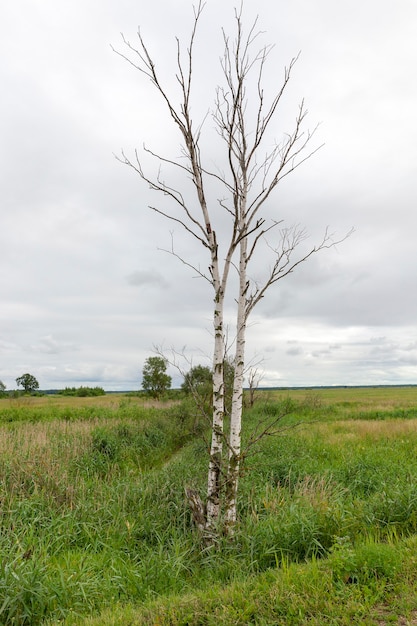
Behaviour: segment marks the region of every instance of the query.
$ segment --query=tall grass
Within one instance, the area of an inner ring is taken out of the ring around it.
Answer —
[[[232,541],[220,536],[217,545],[206,548],[193,527],[183,487],[188,484],[204,493],[207,461],[206,447],[189,406],[144,407],[129,399],[113,399],[114,406],[70,405],[58,407],[44,406],[45,415],[35,417],[29,404],[15,421],[4,420],[0,430],[1,515],[0,520],[0,623],[20,625],[64,621],[73,623],[117,603],[150,603],[155,597],[172,598],[172,622],[162,620],[158,609],[150,609],[150,621],[136,623],[209,623],[206,608],[200,622],[179,618],[178,607],[189,615],[188,603],[213,607],[213,620],[223,612],[211,590],[230,585],[231,597],[240,590],[278,580],[277,568],[288,572],[308,561],[315,572],[322,571],[317,559],[324,562],[332,587],[347,579],[380,589],[384,581],[396,579],[399,563],[391,547],[417,532],[417,424],[411,417],[373,420],[343,419],[329,400],[305,393],[293,399],[293,412],[282,421],[282,434],[262,440],[245,462],[240,485],[239,508],[240,522]],[[245,413],[246,432],[253,432],[259,422],[278,410],[272,399]],[[252,596],[233,618],[231,608],[225,623],[272,623],[253,620],[260,603]],[[274,611],[289,623],[298,623],[287,599]],[[283,599],[291,594],[278,583]],[[174,600],[184,595],[192,600]],[[198,588],[203,596],[192,596]]]
[[[300,566],[285,561],[280,568],[241,580],[224,587],[216,583],[206,590],[195,590],[179,595],[151,599],[139,607],[132,604],[115,603],[111,610],[103,611],[98,618],[78,618],[71,616],[66,621],[67,626],[124,626],[129,623],[138,626],[176,626],[183,625],[194,626],[223,624],[221,626],[246,626],[250,624],[264,626],[316,626],[331,625],[384,626],[388,624],[413,624],[417,617],[416,598],[412,587],[407,585],[403,572],[412,579],[417,575],[417,564],[414,556],[417,545],[414,539],[381,545],[369,539],[356,547],[342,539],[337,542],[327,560],[313,560]]]

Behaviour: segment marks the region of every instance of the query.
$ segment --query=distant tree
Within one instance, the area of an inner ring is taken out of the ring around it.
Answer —
[[[198,365],[191,368],[184,376],[184,380],[181,386],[182,391],[189,397],[193,399],[197,409],[198,418],[194,422],[194,431],[198,430],[198,426],[203,423],[200,418],[208,419],[212,410],[213,400],[212,395],[213,375],[209,366]]]
[[[32,374],[26,373],[19,377],[15,379],[18,386],[22,386],[26,394],[27,393],[31,393],[39,388],[39,384],[36,378]]]
[[[211,369],[208,366],[198,365],[191,368],[184,376],[184,380],[180,388],[187,394],[205,392],[212,393],[212,378],[213,378]]]
[[[212,370],[207,366],[198,365],[191,368],[185,375],[181,388],[187,395],[192,395],[205,409],[208,403],[212,410],[213,376]],[[224,408],[225,414],[229,415],[231,410],[232,397],[235,371],[233,360],[226,358],[223,363],[224,373]]]
[[[0,397],[4,396],[5,394],[6,389],[6,385],[0,380]]]
[[[167,366],[167,361],[163,357],[157,356],[152,357],[148,357],[145,362],[142,373],[142,387],[147,393],[153,397],[158,398],[165,392],[170,389],[172,380],[170,376],[166,374]]]

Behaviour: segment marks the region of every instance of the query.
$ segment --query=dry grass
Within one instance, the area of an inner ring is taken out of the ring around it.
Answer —
[[[60,506],[64,504],[72,508],[74,504],[78,487],[77,481],[69,477],[68,472],[72,460],[87,452],[90,440],[90,433],[101,421],[97,419],[88,421],[79,421],[72,423],[61,422],[31,423],[22,423],[11,426],[0,427],[0,474],[2,486],[0,492],[2,500],[7,503],[15,497],[29,497],[39,491],[47,493],[51,501]]]
[[[387,438],[396,438],[413,436],[417,435],[417,420],[398,419],[394,420],[383,420],[379,421],[373,420],[347,420],[339,422],[317,424],[315,428],[315,432],[325,436],[328,443],[338,445],[346,440],[357,441],[366,438],[368,439],[379,440]]]
[[[412,408],[417,406],[417,386],[411,387],[358,387],[336,388],[301,389],[279,390],[270,390],[260,391],[260,399],[264,393],[265,399],[276,400],[284,399],[289,396],[295,400],[301,402],[305,399],[312,396],[324,405],[341,405],[350,410],[354,408],[355,411],[365,411],[369,410],[376,411],[387,411],[391,410]]]
[[[80,449],[85,443],[92,430],[106,421],[97,418],[86,421],[65,422],[61,421],[44,422],[18,424],[12,428],[8,425],[0,428],[0,455],[4,458],[17,459],[21,462],[28,459],[41,458],[59,458],[61,462],[65,462],[79,453]]]
[[[0,401],[0,415],[3,410],[13,408],[41,408],[45,407],[52,408],[71,408],[94,407],[117,410],[122,402],[129,402],[129,404],[146,408],[161,406],[160,402],[140,396],[126,396],[126,394],[120,394],[115,393],[101,396],[85,397],[79,397],[58,395],[34,396],[22,396],[15,398],[5,398]]]

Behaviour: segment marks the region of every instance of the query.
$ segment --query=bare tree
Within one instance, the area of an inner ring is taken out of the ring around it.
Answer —
[[[279,143],[268,149],[267,133],[276,117],[297,57],[293,58],[284,72],[281,84],[271,99],[265,96],[263,84],[264,69],[272,47],[267,46],[256,49],[257,21],[245,33],[242,20],[242,10],[235,10],[235,34],[232,40],[223,30],[224,49],[221,64],[223,84],[216,88],[212,118],[224,149],[225,171],[210,170],[204,165],[201,148],[203,124],[195,125],[191,112],[191,104],[194,93],[194,52],[198,27],[204,6],[201,0],[194,10],[194,19],[186,53],[176,39],[177,79],[180,90],[180,104],[176,105],[174,96],[162,82],[153,57],[140,32],[135,47],[122,35],[126,52],[115,51],[151,81],[167,108],[167,112],[179,131],[183,142],[181,159],[172,159],[143,148],[160,163],[156,176],[147,175],[137,150],[134,161],[123,152],[119,160],[134,169],[149,186],[172,201],[169,210],[163,205],[149,207],[180,226],[206,249],[209,257],[208,273],[194,266],[172,248],[171,252],[210,283],[213,290],[213,407],[206,503],[204,507],[206,533],[215,533],[220,523],[226,531],[231,530],[236,520],[236,501],[240,468],[242,458],[241,441],[246,329],[249,315],[271,286],[294,271],[296,267],[319,251],[336,244],[327,228],[319,243],[307,249],[302,245],[306,237],[305,231],[297,226],[284,227],[280,219],[267,220],[265,205],[279,183],[315,153],[319,148],[309,148],[314,132],[304,131],[304,123],[307,112],[303,101],[297,110],[292,128]],[[236,303],[235,352],[233,359],[235,369],[229,435],[225,437],[224,366],[226,344],[224,310],[227,289],[235,283],[229,278],[235,269],[237,273],[238,289],[234,299]],[[262,243],[273,256],[273,262],[262,282],[253,282],[247,271]],[[181,190],[166,183],[161,174],[161,166],[173,168],[186,179],[191,179],[195,195],[190,201]],[[229,230],[217,232],[216,217],[219,206],[229,219]],[[223,198],[213,204],[209,200],[208,189],[214,182],[223,189]],[[270,243],[273,231],[276,235],[276,244]]]
[[[248,374],[248,385],[249,403],[249,407],[253,407],[257,396],[257,391],[263,377],[263,372],[258,369],[258,367],[251,367]]]

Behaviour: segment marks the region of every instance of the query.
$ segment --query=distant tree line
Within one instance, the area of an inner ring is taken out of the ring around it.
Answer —
[[[86,387],[82,386],[78,388],[74,387],[67,387],[63,390],[58,391],[58,395],[70,396],[83,397],[87,397],[100,396],[105,395],[105,390],[101,387],[98,386],[94,387]]]
[[[105,395],[105,390],[101,387],[98,386],[94,387],[82,386],[80,387],[67,387],[62,390],[58,390],[56,393],[60,395],[81,397],[98,396]],[[26,373],[16,379],[17,386],[23,388],[23,393],[26,394],[35,394],[39,389],[39,382],[32,374]],[[5,397],[11,394],[17,394],[22,393],[22,391],[7,391],[6,385],[0,379],[0,397]]]

